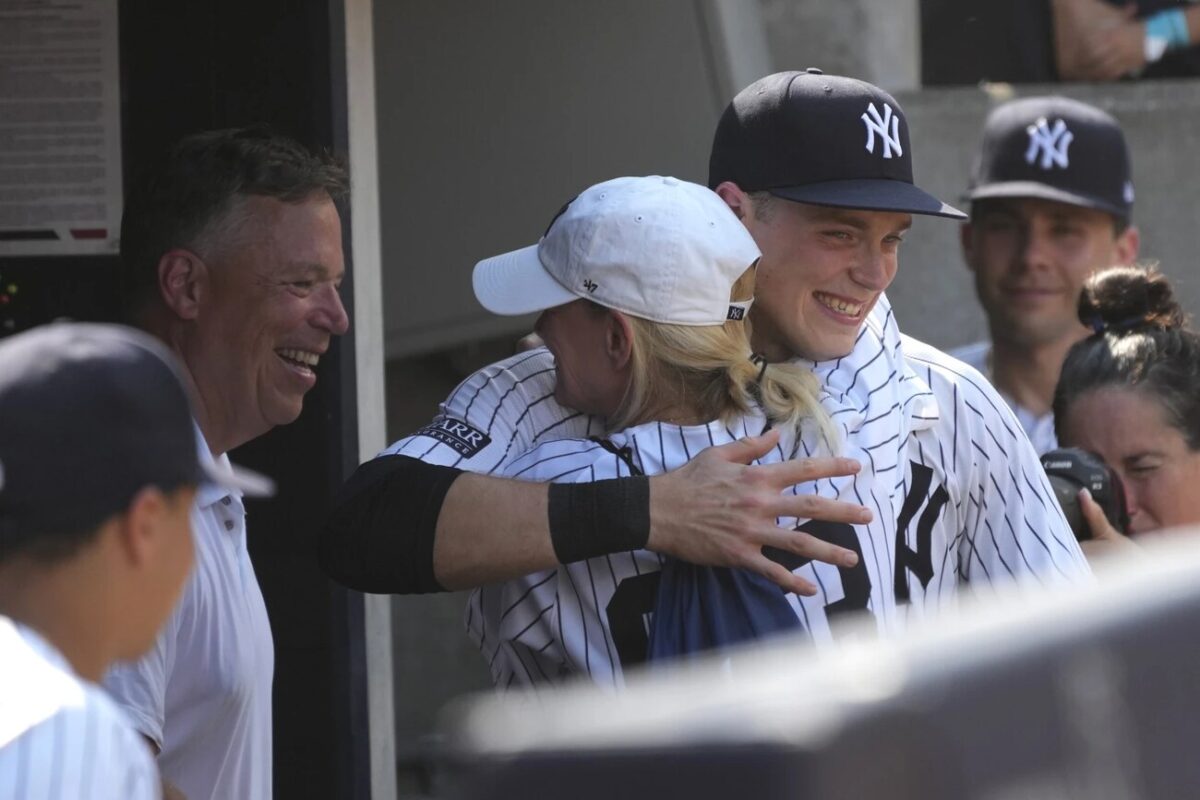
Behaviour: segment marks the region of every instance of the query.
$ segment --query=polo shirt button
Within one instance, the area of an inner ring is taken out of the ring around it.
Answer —
[[[234,529],[234,522],[231,520],[226,520],[225,523],[226,530],[230,531]]]
[[[221,499],[222,504],[226,506],[232,505],[231,504],[231,498],[228,496],[226,496]]]

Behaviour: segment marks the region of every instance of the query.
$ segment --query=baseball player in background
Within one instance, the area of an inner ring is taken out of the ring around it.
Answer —
[[[1139,232],[1131,223],[1134,194],[1127,146],[1119,125],[1111,116],[1092,106],[1065,97],[1031,97],[1011,101],[995,108],[987,118],[970,188],[971,217],[961,228],[962,249],[988,322],[991,339],[952,351],[953,355],[987,375],[1014,412],[1040,454],[1056,447],[1051,405],[1061,366],[1069,348],[1089,333],[1077,320],[1077,305],[1082,285],[1093,272],[1114,265],[1130,265],[1138,256]]]
[[[912,185],[910,145],[903,113],[893,98],[870,84],[812,71],[772,75],[747,88],[730,104],[717,128],[710,165],[710,184],[738,216],[761,249],[753,319],[754,349],[772,363],[801,360],[822,380],[821,404],[839,428],[841,453],[863,462],[857,475],[818,481],[815,490],[832,498],[852,498],[873,508],[874,520],[857,525],[808,523],[813,534],[856,550],[861,558],[852,566],[833,567],[777,553],[771,555],[819,587],[815,595],[788,597],[794,612],[818,643],[829,641],[847,612],[870,612],[883,633],[901,632],[907,620],[953,600],[960,586],[982,587],[1016,579],[1035,584],[1076,580],[1087,574],[1086,564],[1062,518],[1029,442],[1000,398],[980,375],[925,345],[899,335],[883,292],[896,273],[898,248],[914,213],[961,218],[961,214]],[[554,621],[569,653],[564,671],[587,671],[605,681],[618,672],[600,656],[614,621],[604,600],[578,604],[576,594],[559,592]],[[720,630],[693,635],[714,616],[655,618],[655,637],[670,629],[661,653],[680,653],[724,643]],[[655,577],[638,578],[638,591],[613,591],[639,621],[673,605],[656,594]],[[755,613],[745,592],[721,592],[719,586],[707,595],[709,607]],[[556,445],[545,445],[529,464],[523,458],[508,469],[537,478],[549,477],[541,458]],[[543,612],[527,599],[494,612],[505,618]],[[594,592],[605,570],[591,569],[574,584],[581,595]],[[468,616],[488,613],[488,589],[483,590]],[[539,680],[543,672],[512,670],[513,680]],[[490,659],[499,642],[480,635]],[[813,452],[802,437],[801,453]]]
[[[181,375],[165,348],[149,337],[129,329],[106,325],[54,324],[0,342],[0,603],[0,797],[27,800],[135,800],[160,797],[160,777],[148,745],[97,683],[111,662],[138,657],[149,648],[180,594],[194,559],[189,514],[199,484],[242,485],[237,475],[206,470],[197,457],[191,412]]]

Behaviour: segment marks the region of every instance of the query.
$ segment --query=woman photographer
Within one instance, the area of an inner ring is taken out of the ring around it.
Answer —
[[[1079,303],[1079,319],[1094,332],[1071,349],[1064,363],[1053,404],[1059,443],[1096,452],[1117,474],[1123,483],[1132,537],[1161,529],[1200,523],[1200,335],[1189,327],[1166,278],[1151,267],[1115,267],[1098,272],[1085,285]],[[1093,533],[1093,542],[1084,545],[1088,555],[1132,545],[1128,539],[1115,530],[1085,489],[1080,496],[1081,509]]]

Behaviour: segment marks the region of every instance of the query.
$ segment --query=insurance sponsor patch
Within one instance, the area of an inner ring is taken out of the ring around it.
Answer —
[[[490,437],[483,432],[462,421],[451,418],[441,418],[416,431],[414,435],[432,438],[450,447],[465,458],[470,458],[476,455],[491,443]]]

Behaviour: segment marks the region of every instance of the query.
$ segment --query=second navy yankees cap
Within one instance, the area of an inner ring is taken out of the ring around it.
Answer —
[[[522,314],[551,308],[583,298],[643,319],[669,324],[707,326],[743,319],[749,303],[731,304],[730,293],[735,281],[761,257],[749,232],[717,194],[702,186],[667,176],[619,177],[587,188],[559,212],[538,244],[483,260],[476,265],[473,277],[474,293],[485,308],[497,314]]]
[[[1124,220],[1131,218],[1134,196],[1129,153],[1123,133],[1115,118],[1095,107],[1067,97],[1048,96],[1017,99],[998,106],[988,116],[966,199],[973,201],[995,198],[1038,198],[1106,211]]]
[[[890,94],[871,84],[851,78],[824,74],[812,68],[802,72],[780,72],[760,79],[741,91],[726,108],[716,128],[709,164],[709,186],[714,188],[726,180],[736,183],[744,192],[765,191],[783,198],[818,205],[856,209],[894,211],[962,219],[966,215],[914,185],[909,130],[902,108]]]
[[[5,555],[42,536],[82,534],[125,508],[136,493],[150,484],[166,491],[185,485],[217,484],[253,497],[272,493],[271,480],[243,469],[226,470],[200,462],[196,429],[182,374],[172,355],[154,338],[124,326],[57,322],[0,341],[0,547]]]

